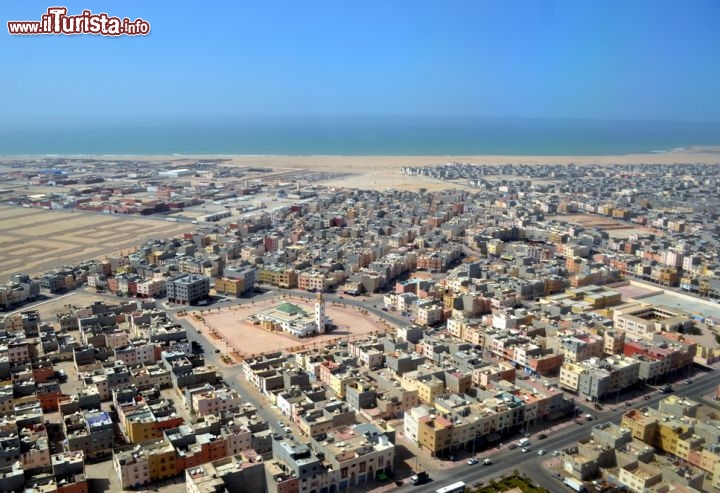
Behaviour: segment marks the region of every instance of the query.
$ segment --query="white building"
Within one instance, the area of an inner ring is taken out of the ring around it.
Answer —
[[[329,318],[324,313],[324,302],[320,302],[316,305],[315,313],[312,312],[292,303],[286,302],[276,307],[259,313],[250,317],[250,320],[258,320],[267,328],[284,331],[296,337],[306,337],[319,333],[318,326],[318,320],[322,321],[322,330],[324,333],[325,327],[329,322]],[[321,318],[318,314],[318,304],[321,304]]]
[[[418,434],[419,426],[418,428],[419,419],[430,414],[430,409],[424,405],[416,407],[404,412],[404,432],[406,437],[418,443]]]

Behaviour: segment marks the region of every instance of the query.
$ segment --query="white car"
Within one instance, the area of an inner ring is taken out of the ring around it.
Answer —
[[[470,459],[468,459],[467,464],[470,465],[474,465],[478,463],[479,462],[478,459],[472,458]]]
[[[543,449],[541,449],[538,451],[538,455],[542,455],[541,456],[546,454],[547,452]]]
[[[527,447],[524,447],[521,449],[522,453],[527,453],[531,451],[531,449]]]

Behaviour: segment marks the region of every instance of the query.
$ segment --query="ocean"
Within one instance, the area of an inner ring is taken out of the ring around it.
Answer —
[[[692,146],[720,146],[720,123],[691,123],[583,120],[382,117],[315,117],[253,118],[178,118],[132,122],[57,124],[41,123],[0,128],[0,156],[89,155],[409,155],[615,155],[660,152]]]

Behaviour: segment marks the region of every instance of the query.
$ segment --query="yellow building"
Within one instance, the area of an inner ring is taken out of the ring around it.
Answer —
[[[176,466],[176,453],[172,444],[160,441],[155,444],[143,447],[147,454],[150,476],[151,480],[156,481],[173,477],[178,474]]]
[[[338,373],[336,374],[330,374],[328,381],[328,385],[331,389],[339,398],[343,399],[345,398],[346,390],[346,386],[357,381],[357,377],[353,375],[346,373]]]
[[[446,419],[434,415],[422,416],[418,421],[418,441],[420,446],[435,455],[450,448],[452,444],[453,423]]]
[[[269,268],[260,269],[258,273],[258,278],[259,282],[275,285],[284,288],[296,288],[298,284],[298,275],[296,271],[292,269],[288,269],[268,267]]]
[[[233,296],[238,296],[245,291],[245,284],[244,279],[219,278],[215,280],[215,287],[216,291],[222,293]]]
[[[676,456],[684,460],[689,461],[692,451],[699,451],[701,448],[704,440],[698,436],[691,433],[678,439],[676,447]],[[712,468],[708,470],[712,472]]]
[[[131,443],[141,443],[150,440],[162,438],[162,434],[157,425],[157,421],[152,413],[149,409],[129,413],[125,416],[124,425],[128,438]]]
[[[712,471],[713,476],[712,481],[712,486],[717,489],[720,488],[720,461],[719,461],[715,463],[715,466]]]
[[[501,255],[504,250],[504,244],[502,240],[494,239],[487,242],[487,253],[491,255],[495,255],[497,256]]]
[[[464,339],[465,319],[458,317],[459,318],[451,317],[446,322],[446,326],[448,333],[454,337],[461,339]]]
[[[659,449],[672,454],[678,456],[678,445],[681,439],[692,437],[691,425],[684,423],[681,420],[664,417],[659,421],[656,436],[656,445]],[[684,455],[687,456],[687,450]]]
[[[565,362],[561,367],[559,381],[561,387],[565,389],[577,392],[579,384],[579,380],[582,373],[586,371],[583,366],[570,362]]]
[[[614,209],[612,213],[612,217],[614,218],[621,219],[628,219],[630,215],[630,214],[629,210],[625,209]]]
[[[435,399],[444,393],[444,382],[434,375],[427,375],[417,379],[417,384],[418,396],[421,402],[431,405],[434,405]]]
[[[655,410],[648,408],[634,409],[629,411],[624,414],[621,423],[621,427],[629,429],[632,433],[633,438],[637,439],[645,443],[650,444],[655,443],[655,437],[658,426],[659,416]]]

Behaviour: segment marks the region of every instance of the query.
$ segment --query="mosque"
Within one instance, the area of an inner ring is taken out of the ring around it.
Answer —
[[[268,330],[280,331],[288,333],[296,337],[301,338],[325,333],[331,325],[331,321],[325,312],[325,301],[322,294],[318,294],[315,303],[314,311],[309,310],[295,304],[288,302],[284,302],[275,307],[259,312],[249,317],[248,320],[254,323],[258,323]]]

